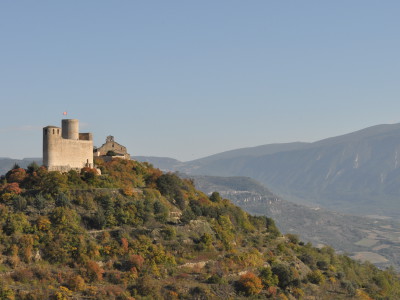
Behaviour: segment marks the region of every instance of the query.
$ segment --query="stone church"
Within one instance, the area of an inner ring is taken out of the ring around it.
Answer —
[[[108,136],[105,143],[100,147],[94,149],[94,156],[97,157],[102,157],[107,156],[115,158],[130,159],[130,154],[127,153],[127,148],[124,146],[116,142],[115,141],[113,136]]]

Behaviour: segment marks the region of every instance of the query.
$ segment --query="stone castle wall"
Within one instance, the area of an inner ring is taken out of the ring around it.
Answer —
[[[48,126],[43,129],[43,165],[47,167],[50,171],[62,171],[64,172],[73,169],[80,169],[86,166],[93,167],[93,144],[92,135],[89,133],[78,133],[78,120],[72,120],[68,122],[70,120],[63,120],[62,122],[63,128],[52,126]],[[62,136],[69,137],[71,138],[65,138]]]

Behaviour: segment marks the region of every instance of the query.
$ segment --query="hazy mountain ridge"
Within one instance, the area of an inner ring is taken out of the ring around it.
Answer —
[[[158,166],[156,167],[162,170],[173,170],[183,166],[183,162],[180,161],[172,158],[166,157],[145,156],[132,156],[132,160],[133,159],[144,162],[148,162]]]
[[[20,159],[4,158],[0,158],[0,175],[4,175],[8,171],[15,165],[13,164],[18,164],[20,167],[25,168],[31,163],[34,161],[38,163],[39,165],[42,164],[42,158],[28,158]]]
[[[231,150],[216,154],[203,158],[197,159],[189,162],[193,164],[199,163],[201,165],[207,163],[213,162],[218,160],[223,159],[235,158],[243,156],[250,156],[255,157],[279,152],[295,150],[300,149],[307,147],[310,143],[296,142],[291,143],[284,143],[270,144],[252,147],[249,147]]]
[[[179,171],[190,174],[199,175],[232,176],[244,176],[251,177],[265,184],[275,192],[292,201],[317,203],[329,208],[345,212],[361,214],[378,214],[398,217],[400,209],[400,184],[400,123],[391,125],[378,125],[348,134],[326,139],[312,143],[294,143],[271,145],[233,150],[197,160],[169,166],[169,170]]]

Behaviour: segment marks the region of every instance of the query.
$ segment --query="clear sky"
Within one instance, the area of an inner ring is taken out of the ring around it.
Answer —
[[[63,111],[68,111],[68,118],[78,118],[81,123],[81,132],[93,132],[96,145],[100,146],[108,135],[114,135],[116,140],[127,147],[132,155],[168,156],[182,160],[189,160],[232,149],[278,142],[311,141],[342,134],[377,124],[400,122],[400,1],[339,0],[331,1],[240,1],[230,0],[172,1],[103,1],[99,0],[51,1],[0,1],[0,157],[40,157],[42,153],[42,126],[60,125]]]

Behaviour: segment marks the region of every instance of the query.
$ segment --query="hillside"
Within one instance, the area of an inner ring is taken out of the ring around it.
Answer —
[[[272,219],[262,216],[251,216],[216,193],[209,196],[195,189],[192,182],[172,174],[165,174],[145,163],[114,160],[108,163],[97,162],[102,172],[100,177],[94,169],[85,168],[79,173],[72,171],[66,173],[50,172],[32,163],[27,169],[17,168],[9,171],[0,183],[0,279],[0,294],[2,299],[227,299],[265,298],[292,299],[307,297],[326,299],[396,299],[400,296],[400,283],[392,270],[380,271],[370,263],[360,264],[342,255],[336,255],[331,247],[316,249],[299,241],[295,235],[281,236]]]
[[[246,176],[256,179],[267,186],[276,193],[288,200],[299,203],[314,203],[336,211],[355,214],[388,216],[399,219],[400,211],[400,184],[400,124],[374,126],[348,134],[311,143],[294,143],[262,146],[229,151],[171,167],[172,170],[195,175],[232,176]]]
[[[392,220],[343,214],[320,208],[314,208],[289,202],[275,195],[254,179],[242,177],[192,176],[197,188],[205,193],[210,194],[217,190],[224,197],[229,198],[232,202],[251,214],[264,215],[274,219],[281,232],[298,234],[303,241],[310,242],[315,245],[330,245],[337,251],[351,255],[360,259],[367,260],[382,268],[393,266],[400,271],[400,261],[398,255],[398,250],[400,246],[400,224]]]

